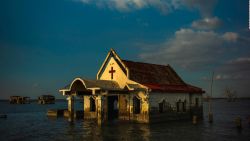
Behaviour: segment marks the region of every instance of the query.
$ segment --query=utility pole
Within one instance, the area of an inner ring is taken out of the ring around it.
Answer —
[[[209,123],[212,123],[213,121],[213,115],[211,107],[212,91],[213,83],[214,76],[214,72],[212,72],[212,76],[211,80],[210,91],[209,103],[209,107],[208,116]]]

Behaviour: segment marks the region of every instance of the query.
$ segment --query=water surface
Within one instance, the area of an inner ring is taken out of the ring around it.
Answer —
[[[88,140],[86,141],[95,140],[93,141],[101,140],[110,141],[114,140],[125,141],[149,140],[158,141],[178,141],[182,140],[193,141],[225,141],[229,140],[232,141],[237,140],[246,141],[250,141],[250,127],[248,124],[247,119],[250,115],[250,100],[241,100],[234,102],[228,102],[224,100],[214,100],[212,105],[214,116],[214,124],[208,124],[206,115],[207,111],[207,103],[204,103],[204,120],[199,122],[197,125],[192,125],[191,121],[183,121],[169,122],[158,124],[135,124],[115,121],[107,123],[102,126],[97,126],[95,122],[79,120],[77,120],[73,123],[68,122],[68,120],[64,118],[51,119],[46,116],[47,109],[60,108],[67,108],[67,104],[66,101],[57,101],[56,104],[48,105],[39,105],[35,103],[20,105],[12,105],[5,101],[0,102],[0,113],[6,113],[9,117],[6,119],[0,119],[0,140],[43,140]],[[235,126],[234,120],[236,116],[241,116],[243,129],[240,132]],[[81,109],[82,105],[78,101],[76,105],[77,109]]]

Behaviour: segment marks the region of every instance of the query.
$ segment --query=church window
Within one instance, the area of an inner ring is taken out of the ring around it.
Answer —
[[[141,103],[140,99],[139,99],[135,96],[134,95],[133,102],[133,113],[135,114],[139,114],[141,109],[140,107]]]
[[[186,100],[184,100],[183,105],[183,112],[186,112]]]
[[[163,100],[161,100],[163,101],[159,103],[159,112],[162,113],[167,109],[165,109],[166,107],[166,103],[165,99]]]
[[[195,106],[198,107],[199,105],[199,98],[195,98]]]
[[[177,108],[177,112],[186,112],[186,101],[182,102],[184,101],[179,100],[176,104]]]

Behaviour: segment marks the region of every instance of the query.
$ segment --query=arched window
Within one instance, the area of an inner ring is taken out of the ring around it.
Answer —
[[[163,100],[159,103],[159,112],[162,113],[165,111],[166,103],[165,99]]]
[[[195,107],[198,107],[199,105],[199,98],[195,98]]]
[[[187,104],[186,100],[184,100],[183,105],[183,112],[186,112],[186,102]]]
[[[181,100],[180,99],[177,103],[177,112],[182,112],[182,108],[183,108]]]
[[[140,99],[138,99],[135,95],[133,98],[133,113],[136,114],[140,114],[141,108],[140,107],[141,103]]]
[[[186,100],[184,100],[184,102],[180,100],[177,102],[177,112],[186,112]]]
[[[89,98],[90,102],[90,110],[91,112],[95,112],[96,110],[96,108],[95,99],[92,97]]]

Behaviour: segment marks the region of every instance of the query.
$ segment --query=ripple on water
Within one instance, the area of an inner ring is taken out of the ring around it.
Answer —
[[[46,117],[46,110],[52,108],[65,108],[68,104],[65,102],[58,102],[53,105],[37,105],[36,103],[24,105],[11,105],[6,102],[0,102],[0,113],[8,113],[8,119],[0,119],[0,140],[44,140],[48,141],[53,140],[79,140],[96,141],[100,140],[137,141],[141,140],[160,141],[170,140],[173,141],[185,140],[196,141],[206,141],[237,140],[244,140],[248,141],[250,138],[250,128],[247,124],[246,117],[250,115],[249,106],[250,108],[250,100],[231,103],[219,100],[215,100],[213,103],[214,123],[210,125],[207,121],[207,117],[205,115],[203,120],[196,125],[192,125],[191,121],[183,121],[169,122],[158,124],[136,124],[120,122],[115,121],[111,123],[104,124],[103,126],[98,126],[95,122],[91,121],[76,120],[74,123],[69,123],[67,119],[61,118],[53,119]],[[241,116],[243,121],[243,128],[241,132],[236,129],[233,121],[236,116]],[[204,102],[204,113],[206,113],[207,106]]]

